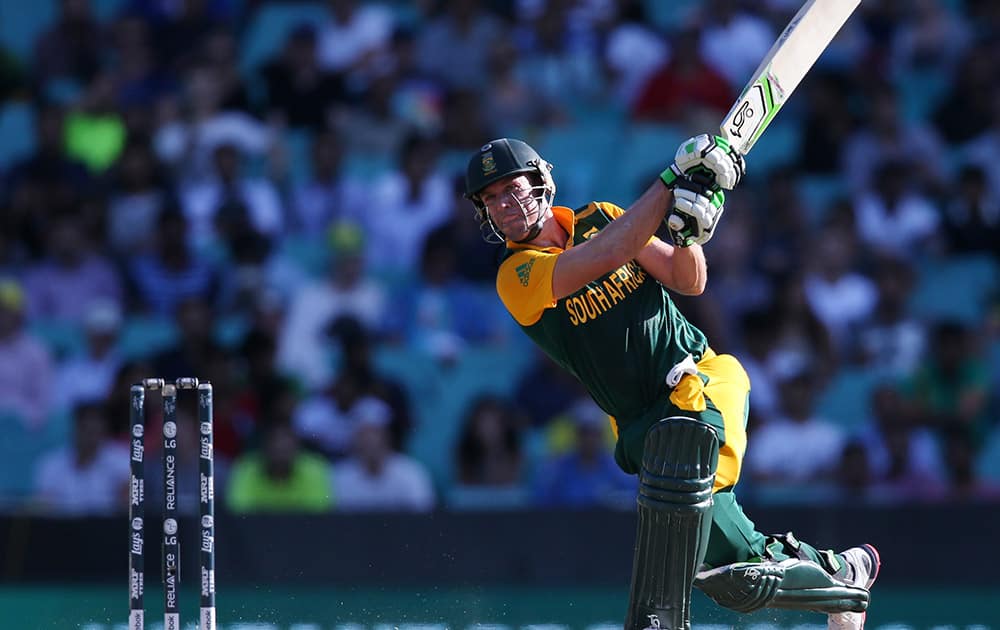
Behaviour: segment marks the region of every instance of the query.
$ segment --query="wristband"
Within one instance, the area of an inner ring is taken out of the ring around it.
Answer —
[[[678,179],[683,175],[675,163],[672,163],[669,167],[660,173],[659,178],[671,191],[675,186]]]

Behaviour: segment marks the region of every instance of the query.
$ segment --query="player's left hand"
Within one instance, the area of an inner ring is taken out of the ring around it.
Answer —
[[[745,173],[745,162],[743,156],[729,145],[725,138],[715,135],[701,134],[683,141],[676,152],[674,165],[678,171],[689,176],[700,174],[707,176],[713,182],[723,189],[732,190],[739,184]]]
[[[667,227],[674,245],[678,247],[686,247],[696,244],[704,244],[713,236],[715,227],[724,210],[725,193],[717,186],[703,184],[685,176],[676,180],[673,191],[674,204],[670,214],[666,219]]]

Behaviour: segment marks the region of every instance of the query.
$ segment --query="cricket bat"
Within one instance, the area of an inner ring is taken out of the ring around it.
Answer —
[[[794,90],[859,4],[861,0],[807,0],[783,31],[759,66],[720,126],[721,134],[734,149],[745,155],[749,152]],[[683,217],[673,214],[669,218],[668,223],[672,230],[683,233],[686,223]]]
[[[861,0],[808,0],[788,24],[759,66],[720,126],[722,136],[728,140],[731,146],[744,155],[748,153],[794,90],[859,4]]]

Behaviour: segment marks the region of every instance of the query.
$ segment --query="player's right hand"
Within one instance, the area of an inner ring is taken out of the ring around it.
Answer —
[[[700,183],[687,176],[676,179],[673,192],[674,203],[670,214],[666,219],[667,227],[674,245],[678,247],[687,247],[694,244],[704,244],[713,236],[715,227],[724,210],[725,193],[717,186]]]
[[[700,174],[708,177],[710,181],[727,190],[735,189],[745,174],[745,162],[743,156],[728,144],[726,139],[718,135],[701,134],[683,141],[676,152],[674,164],[678,172],[691,176]]]

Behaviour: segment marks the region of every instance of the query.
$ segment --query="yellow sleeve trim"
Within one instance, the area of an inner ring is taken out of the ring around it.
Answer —
[[[613,219],[617,219],[625,213],[624,209],[610,202],[595,202],[590,206],[595,210],[599,208],[604,211],[607,215]],[[583,213],[577,217],[582,219]],[[588,209],[587,214],[591,213],[590,209]]]
[[[545,309],[555,307],[556,301],[553,296],[552,281],[555,264],[559,254],[534,250],[521,250],[514,253],[501,264],[497,278],[497,293],[507,309],[518,323],[524,326],[531,326],[540,319]]]

